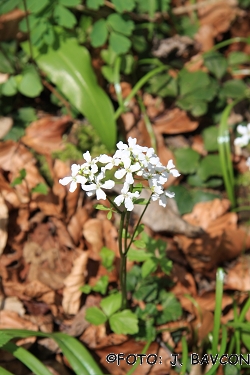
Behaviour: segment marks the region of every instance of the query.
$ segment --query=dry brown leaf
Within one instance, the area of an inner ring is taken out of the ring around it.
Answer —
[[[73,240],[75,245],[78,245],[79,242],[82,237],[82,232],[84,224],[85,224],[89,217],[89,215],[85,207],[79,207],[71,218],[69,223],[67,227],[68,232]]]
[[[38,329],[37,325],[31,322],[23,317],[20,317],[18,313],[13,311],[9,311],[4,310],[0,311],[0,329],[5,329],[9,328],[16,329],[24,329],[37,331]]]
[[[143,102],[147,109],[147,115],[151,118],[153,118],[159,115],[163,112],[165,108],[163,100],[159,97],[155,97],[155,99],[151,94],[147,93],[144,93],[143,96]]]
[[[16,39],[16,37],[20,34],[19,29],[19,23],[25,16],[25,12],[19,9],[15,9],[7,13],[0,16],[0,40],[2,41],[7,40],[11,40]]]
[[[226,213],[230,205],[229,201],[224,199],[221,202],[218,198],[209,202],[202,202],[195,205],[192,213],[182,216],[186,221],[194,225],[200,225],[206,232],[196,239],[192,239],[182,236],[176,236],[176,239],[180,248],[184,253],[188,262],[195,271],[199,272],[210,271],[215,269],[221,263],[235,258],[246,248],[250,247],[250,236],[242,229],[237,227],[237,215],[234,213]]]
[[[9,132],[13,125],[13,119],[10,117],[0,117],[0,139],[4,138],[7,133]]]
[[[182,110],[178,108],[176,108],[169,110],[165,110],[165,111],[162,115],[155,119],[154,120],[154,126],[157,132],[165,134],[176,134],[194,131],[198,127],[199,123],[198,121],[193,120],[188,116],[187,112]]]
[[[5,203],[4,199],[1,194],[0,197],[0,257],[3,252],[5,248],[7,242],[8,236],[7,228],[9,215],[7,206]]]
[[[75,259],[71,272],[68,276],[64,281],[65,287],[63,291],[63,296],[62,305],[65,313],[74,315],[79,311],[80,305],[80,301],[82,293],[79,288],[84,285],[87,263],[89,255],[89,251],[83,251],[80,256]]]
[[[225,289],[243,291],[249,291],[250,289],[250,259],[248,255],[245,255],[241,257],[233,267],[233,268],[229,269],[226,275],[224,287]]]
[[[1,295],[0,297],[0,305],[2,308],[2,310],[13,311],[19,314],[20,317],[24,316],[25,312],[25,310],[23,304],[17,297],[13,296],[5,298],[4,299]]]
[[[47,155],[51,155],[52,152],[57,150],[62,149],[62,136],[66,130],[69,126],[70,118],[69,116],[65,116],[58,118],[50,116],[46,116],[34,122],[28,127],[26,129],[25,135],[21,139],[24,144],[32,148],[37,152],[41,154]]]
[[[89,257],[94,260],[99,260],[101,259],[99,254],[101,249],[104,245],[103,238],[103,224],[102,220],[98,219],[90,219],[84,224],[83,229],[83,234],[85,238],[87,244],[90,251],[89,253]]]

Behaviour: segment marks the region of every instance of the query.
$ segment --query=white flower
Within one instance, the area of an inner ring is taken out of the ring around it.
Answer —
[[[129,184],[127,184],[125,183],[120,195],[119,195],[114,199],[114,203],[118,206],[119,206],[124,202],[125,207],[128,211],[132,211],[134,207],[133,199],[139,198],[140,194],[137,190],[135,193],[133,193],[129,192]]]
[[[104,168],[104,170],[111,170],[114,166],[118,166],[121,162],[121,160],[115,157],[111,157],[105,154],[101,154],[99,158],[99,162],[106,164]]]
[[[246,164],[250,170],[250,158],[249,156],[246,162]]]
[[[82,185],[82,189],[85,191],[88,196],[92,196],[95,192],[96,194],[97,200],[104,199],[105,201],[106,197],[106,193],[101,189],[111,189],[114,187],[115,183],[113,180],[108,180],[103,183],[102,182],[101,180],[104,178],[104,174],[102,173],[100,173],[95,179],[95,183],[88,185]]]
[[[90,174],[92,172],[93,174],[97,172],[98,172],[98,167],[96,163],[99,161],[99,157],[97,157],[92,160],[91,156],[88,150],[87,152],[83,154],[83,156],[86,161],[81,167],[84,171],[86,174]],[[89,169],[90,167],[91,171],[90,173]]]
[[[237,132],[243,136],[235,138],[234,143],[235,146],[243,147],[247,145],[249,143],[250,137],[250,124],[246,125],[248,126],[238,125],[237,128]]]
[[[148,149],[148,147],[143,147],[137,144],[137,140],[138,139],[129,137],[128,140],[128,145],[123,143],[122,141],[118,142],[117,145],[118,150],[123,151],[128,151],[132,153],[133,155],[137,155],[142,152],[146,152]],[[118,153],[119,155],[119,152]]]
[[[174,194],[176,193],[168,191],[164,191],[164,193],[160,195],[159,200],[159,205],[165,207],[166,207],[167,202],[167,198],[166,197],[172,198],[176,195]]]
[[[144,167],[147,167],[150,163],[152,166],[156,166],[159,162],[159,158],[155,153],[153,148],[148,148],[147,152],[145,154],[141,152],[138,156],[139,161],[143,164]]]
[[[68,177],[64,177],[64,178],[59,180],[59,183],[65,186],[70,183],[70,187],[69,190],[70,192],[74,192],[75,191],[77,187],[77,183],[84,184],[88,181],[87,180],[84,176],[78,175],[78,173],[80,169],[80,165],[74,164],[71,167],[72,176]]]
[[[169,160],[169,161],[166,168],[169,172],[170,173],[175,177],[179,177],[180,175],[180,174],[176,168],[175,170],[175,165],[173,164],[173,160]]]
[[[124,168],[122,168],[115,172],[115,178],[120,179],[124,177],[126,174],[126,178],[125,181],[129,184],[133,184],[134,182],[133,173],[140,170],[141,168],[140,164],[137,162],[133,165],[131,165],[131,159],[129,158],[125,158],[123,161]]]

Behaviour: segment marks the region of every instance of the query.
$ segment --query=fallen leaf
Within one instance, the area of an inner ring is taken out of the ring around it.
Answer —
[[[240,257],[235,265],[230,269],[227,272],[225,279],[224,287],[225,289],[243,291],[249,291],[250,289],[250,259],[248,255],[243,255],[245,256]]]
[[[8,236],[7,228],[8,222],[8,209],[2,196],[1,194],[0,197],[0,255],[2,254],[5,248],[7,242]]]
[[[25,310],[23,304],[17,297],[13,296],[5,298],[4,299],[1,295],[0,297],[0,305],[2,308],[2,310],[12,311],[18,313],[20,317],[24,316],[25,312]]]
[[[71,272],[68,276],[64,281],[65,287],[63,291],[63,298],[62,303],[63,309],[66,314],[70,314],[74,315],[79,311],[80,305],[80,301],[82,293],[79,288],[84,285],[85,276],[88,258],[89,256],[89,251],[83,251],[80,256],[75,259]]]
[[[23,329],[37,331],[38,329],[37,325],[31,322],[23,317],[20,317],[18,313],[13,311],[9,311],[4,310],[0,311],[0,329],[5,329],[9,328],[16,329]]]
[[[100,256],[99,254],[101,249],[104,245],[103,238],[103,229],[102,220],[96,219],[90,219],[84,224],[83,229],[83,235],[85,238],[87,244],[90,251],[89,253],[89,257],[94,260],[101,260]]]
[[[194,131],[198,127],[199,123],[198,121],[194,120],[193,120],[188,116],[187,112],[182,110],[178,108],[176,108],[169,110],[170,109],[165,110],[164,113],[155,119],[154,120],[154,128],[155,126],[157,132],[165,134],[176,134]]]
[[[8,132],[9,132],[13,125],[13,119],[10,117],[0,117],[0,139],[3,139]]]
[[[21,139],[24,144],[34,149],[38,153],[46,155],[50,155],[54,151],[61,149],[63,148],[62,140],[62,136],[70,124],[70,116],[65,116],[58,118],[50,116],[46,116],[30,124],[26,129],[25,134]]]

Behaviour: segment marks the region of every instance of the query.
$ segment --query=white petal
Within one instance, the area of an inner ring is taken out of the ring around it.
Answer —
[[[170,172],[174,177],[179,177],[181,175],[178,171],[177,169],[171,169]]]
[[[127,197],[126,199],[125,197],[125,206],[128,211],[132,211],[134,207],[134,205],[131,198]]]
[[[242,125],[238,125],[237,128],[237,132],[242,135],[244,135],[248,133],[248,131],[247,127],[246,127]]]
[[[119,195],[114,199],[114,203],[118,206],[122,205],[121,204],[124,200],[124,196],[123,195]]]
[[[88,151],[84,153],[83,154],[84,159],[89,163],[90,161],[91,163],[91,156],[89,151]]]
[[[131,166],[131,159],[130,158],[126,158],[123,160],[124,168],[127,169]]]
[[[80,169],[80,165],[74,164],[71,166],[72,176],[76,176]]]
[[[100,154],[99,161],[104,164],[108,163],[112,161],[112,157],[109,156],[105,154],[102,154],[101,156]]]
[[[79,183],[83,184],[83,185],[87,182],[87,178],[86,178],[83,176],[78,175],[77,177],[76,175],[76,182]]]
[[[173,163],[173,160],[172,159],[170,160],[169,161],[166,168],[169,170],[176,167],[175,166]]]
[[[107,180],[102,186],[102,188],[108,189],[112,189],[115,185],[115,182],[112,180]]]
[[[100,188],[96,190],[97,201],[98,200],[103,199],[105,200],[106,199],[106,195],[104,191]]]
[[[96,184],[91,184],[89,185],[82,185],[82,189],[86,191],[89,191],[96,190]]]
[[[64,178],[59,180],[59,183],[63,185],[64,186],[65,186],[71,182],[72,181],[72,177],[64,177]]]
[[[250,169],[250,158],[249,156],[246,162],[246,164]]]
[[[74,181],[72,181],[70,185],[69,191],[72,192],[74,192],[75,191],[77,187],[77,183]]]
[[[137,161],[133,166],[132,164],[130,168],[131,172],[139,171],[137,170],[141,169],[141,167],[139,163]]]
[[[129,190],[130,186],[125,180],[125,182],[121,191],[122,194],[126,194]]]
[[[167,201],[166,196],[165,195],[161,195],[159,201],[159,205],[163,207],[166,207]]]
[[[95,190],[91,190],[93,191],[87,191],[86,194],[88,197],[93,196],[95,194]]]
[[[167,191],[163,192],[165,193],[165,195],[169,197],[170,198],[171,198],[175,197],[175,193],[173,192]]]
[[[121,169],[117,171],[116,171],[114,176],[116,177],[114,178],[120,179],[124,177],[126,173],[126,170],[125,169]]]
[[[126,176],[126,183],[129,184],[133,184],[134,183],[134,179],[132,173],[130,172],[128,172]]]

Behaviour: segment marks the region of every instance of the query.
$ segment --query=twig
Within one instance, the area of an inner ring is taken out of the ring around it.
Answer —
[[[51,84],[44,79],[42,79],[42,81],[43,85],[47,88],[62,102],[66,108],[68,114],[72,119],[72,114],[70,109],[70,105],[60,94]]]

